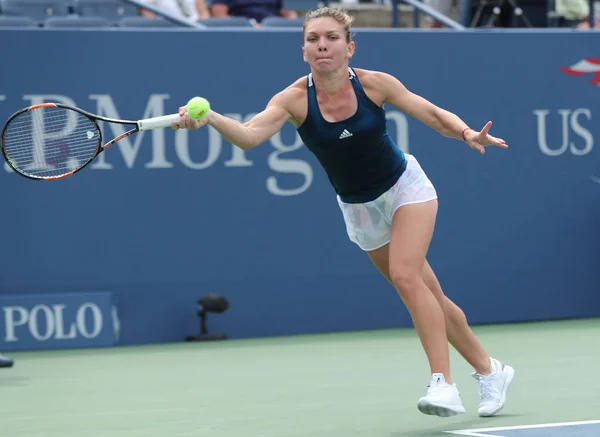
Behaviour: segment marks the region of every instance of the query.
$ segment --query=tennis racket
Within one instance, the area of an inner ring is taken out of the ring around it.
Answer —
[[[24,108],[11,115],[4,126],[1,135],[1,149],[7,163],[16,173],[27,178],[37,180],[55,180],[65,178],[83,169],[105,150],[120,140],[140,131],[169,127],[173,121],[179,120],[180,115],[174,114],[134,121],[113,119],[93,114],[76,107],[57,103],[44,103]],[[99,121],[126,125],[130,125],[131,129],[104,144],[102,142],[102,133],[97,123]]]

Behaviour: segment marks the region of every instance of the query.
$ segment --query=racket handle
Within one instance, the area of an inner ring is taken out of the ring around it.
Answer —
[[[145,119],[137,121],[138,127],[140,131],[169,127],[173,121],[178,121],[180,118],[179,114],[171,114],[162,116]]]

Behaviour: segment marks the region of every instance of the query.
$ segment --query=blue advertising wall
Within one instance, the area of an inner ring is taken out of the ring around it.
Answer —
[[[230,311],[209,318],[209,330],[240,338],[411,326],[410,318],[396,294],[361,251],[348,240],[334,193],[319,165],[289,124],[268,142],[248,152],[236,149],[209,127],[196,132],[159,130],[129,137],[107,151],[93,165],[73,177],[55,182],[29,181],[0,168],[3,238],[0,266],[0,350],[91,345],[85,335],[97,332],[96,307],[104,320],[98,343],[124,345],[180,341],[199,330],[195,301],[210,292],[225,294],[231,303]],[[448,295],[464,308],[472,324],[600,316],[600,155],[595,146],[600,134],[600,91],[591,66],[589,74],[573,75],[561,70],[587,59],[592,67],[600,55],[595,32],[434,32],[356,30],[357,53],[351,65],[393,73],[411,90],[458,115],[476,129],[493,120],[492,134],[504,138],[511,148],[480,155],[459,141],[447,138],[389,107],[389,133],[404,149],[417,157],[439,192],[440,210],[429,258]],[[271,96],[308,72],[301,55],[300,31],[125,31],[17,30],[0,32],[3,47],[0,89],[0,120],[28,104],[59,100],[108,117],[135,119],[171,113],[196,94],[209,98],[214,110],[243,121],[262,109]],[[109,139],[122,131],[106,124],[103,135]]]

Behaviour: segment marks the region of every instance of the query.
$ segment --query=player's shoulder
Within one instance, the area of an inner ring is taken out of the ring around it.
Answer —
[[[296,103],[299,101],[302,101],[306,99],[307,91],[307,80],[305,75],[303,78],[300,78],[276,94],[274,97],[275,100],[287,107]]]
[[[376,70],[371,70],[359,68],[353,68],[354,71],[363,85],[364,86],[377,88],[389,81],[396,79],[388,73]]]
[[[289,97],[293,99],[302,97],[302,96],[306,95],[307,91],[307,75],[299,78],[287,87],[284,91]]]

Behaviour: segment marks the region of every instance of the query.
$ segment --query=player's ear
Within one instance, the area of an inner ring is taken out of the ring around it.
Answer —
[[[354,41],[351,41],[347,46],[347,54],[348,58],[352,58],[353,54],[354,56],[355,49],[355,45]]]
[[[307,59],[306,51],[304,47],[302,47],[303,58],[304,62],[308,62]]]

